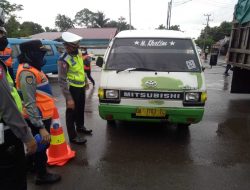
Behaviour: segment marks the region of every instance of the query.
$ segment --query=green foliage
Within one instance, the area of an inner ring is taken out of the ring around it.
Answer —
[[[74,22],[75,23],[80,26],[86,26],[88,29],[88,27],[92,27],[94,22],[94,17],[95,13],[94,13],[88,9],[86,8],[76,13],[75,17]]]
[[[71,28],[74,28],[74,23],[70,18],[65,15],[58,14],[56,18],[55,24],[57,28],[58,26],[59,30],[59,31],[63,32],[66,31]]]
[[[130,28],[129,24],[127,23],[124,17],[120,17],[119,19],[118,17],[118,22],[113,20],[112,20],[105,25],[105,27],[114,27],[118,29],[118,31],[129,30]],[[132,25],[131,27],[132,31],[134,28]]]
[[[159,29],[162,30],[162,29],[166,30],[166,27],[162,24],[158,26],[159,27],[155,29]]]
[[[172,30],[181,31],[180,26],[178,25],[173,25],[171,26],[170,26],[169,30]],[[162,24],[160,25],[159,25],[157,29],[163,30],[167,30],[167,28]]]
[[[109,18],[105,18],[105,14],[102,12],[98,11],[97,13],[94,13],[94,19],[93,17],[94,22],[94,26],[93,27],[101,28],[105,27],[109,20],[110,20]]]
[[[211,48],[211,45],[222,39],[226,36],[230,36],[232,26],[232,22],[229,22],[225,21],[221,23],[220,26],[210,27],[209,26],[204,28],[204,30],[202,30],[200,35],[196,41],[195,42],[201,47],[206,46],[210,46]],[[207,40],[204,40],[205,39]]]
[[[181,31],[180,26],[178,25],[173,25],[171,26],[170,26],[169,30],[172,30]]]
[[[6,0],[1,0],[0,2],[0,6],[4,11],[7,16],[9,16],[13,15],[12,13],[16,11],[20,11],[23,10],[23,5],[13,4],[10,3]]]
[[[20,36],[25,37],[27,37],[34,34],[41,33],[45,31],[42,27],[42,26],[36,23],[30,22],[24,22],[20,25],[19,32]]]
[[[16,16],[10,16],[10,17],[6,24],[5,25],[5,29],[6,27],[8,37],[20,37],[19,31],[20,23],[16,20]]]
[[[53,29],[48,27],[45,27],[45,31],[48,32],[58,32],[57,29]]]

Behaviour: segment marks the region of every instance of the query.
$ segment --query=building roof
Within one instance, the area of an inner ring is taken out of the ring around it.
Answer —
[[[83,41],[85,39],[106,39],[108,40],[113,38],[117,33],[117,28],[71,28],[73,29],[69,29],[68,32],[71,32],[80,36],[83,37]],[[31,36],[32,39],[40,39],[57,40],[61,38],[61,36],[62,32],[42,32],[44,33],[39,33]]]
[[[117,28],[71,28],[73,29],[69,29],[68,32],[71,32],[80,36],[83,37],[83,41],[85,39],[111,39],[115,36],[117,32]]]
[[[61,36],[62,32],[42,32],[44,33],[40,33],[32,35],[31,36],[32,39],[38,39],[42,40],[40,39],[55,40],[61,38]]]

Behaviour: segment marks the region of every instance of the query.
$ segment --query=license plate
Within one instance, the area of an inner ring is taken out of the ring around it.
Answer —
[[[165,117],[166,113],[166,111],[158,108],[138,108],[136,111],[136,116],[152,117]]]

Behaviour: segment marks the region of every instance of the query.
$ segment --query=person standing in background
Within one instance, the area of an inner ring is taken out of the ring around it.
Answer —
[[[87,48],[82,48],[82,55],[84,63],[84,70],[87,75],[88,79],[90,80],[93,85],[93,87],[95,86],[95,82],[91,75],[91,63],[92,59],[89,55],[87,51]]]

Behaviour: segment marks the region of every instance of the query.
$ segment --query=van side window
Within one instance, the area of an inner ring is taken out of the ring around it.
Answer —
[[[15,44],[14,44],[12,46],[11,44],[12,54],[12,58],[18,58],[16,57],[20,54],[19,45]]]
[[[46,48],[47,49],[49,50],[46,52],[46,56],[50,56],[54,55],[54,53],[52,49],[51,45],[45,44],[44,45]]]

